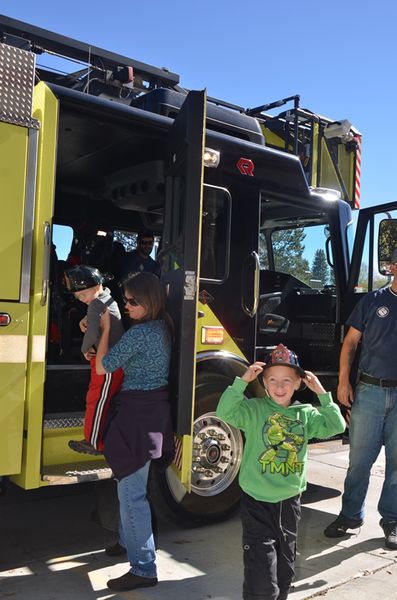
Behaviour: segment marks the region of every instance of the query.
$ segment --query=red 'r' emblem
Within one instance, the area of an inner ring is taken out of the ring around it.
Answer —
[[[241,174],[251,176],[253,176],[254,169],[254,165],[253,161],[247,158],[245,158],[241,157],[236,164],[237,167]]]

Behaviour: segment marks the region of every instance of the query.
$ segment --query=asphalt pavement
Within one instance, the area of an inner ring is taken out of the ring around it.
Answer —
[[[128,564],[124,558],[108,558],[103,549],[115,541],[114,534],[99,527],[90,516],[94,501],[94,485],[85,484],[24,492],[9,485],[6,494],[0,497],[0,598],[18,600],[104,600],[109,598],[139,600],[208,600],[240,600],[242,579],[241,525],[238,516],[226,522],[199,528],[183,529],[160,522],[158,537],[158,586],[133,592],[113,593],[106,586],[106,581],[128,571]],[[373,468],[366,506],[367,510],[365,524],[353,534],[334,540],[323,537],[323,529],[339,512],[344,478],[348,464],[348,447],[340,441],[317,443],[310,447],[308,489],[302,498],[303,514],[300,526],[296,575],[290,599],[324,598],[328,600],[372,599],[381,596],[383,600],[397,600],[397,551],[386,550],[376,508],[384,476],[384,455],[380,456]]]

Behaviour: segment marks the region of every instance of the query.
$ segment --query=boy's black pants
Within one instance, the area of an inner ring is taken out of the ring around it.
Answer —
[[[297,529],[301,514],[300,495],[275,503],[264,502],[256,500],[243,492],[241,499],[241,514],[243,530],[244,572],[243,600],[286,600],[294,574],[294,567],[296,552]]]

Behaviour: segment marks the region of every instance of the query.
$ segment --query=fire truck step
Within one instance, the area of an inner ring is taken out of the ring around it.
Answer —
[[[56,429],[74,428],[79,427],[83,427],[84,423],[84,412],[70,412],[66,413],[49,413],[45,414],[43,423],[43,427],[45,430]]]
[[[102,459],[97,461],[89,461],[80,463],[79,462],[76,469],[76,463],[65,464],[47,467],[42,474],[42,479],[50,485],[64,485],[96,481],[113,478],[113,474],[111,470]]]

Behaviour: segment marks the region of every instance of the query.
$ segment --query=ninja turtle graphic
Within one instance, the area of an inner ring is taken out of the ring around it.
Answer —
[[[280,473],[287,475],[292,472],[302,472],[303,464],[298,461],[298,454],[304,442],[304,436],[303,425],[299,420],[290,418],[280,413],[276,413],[268,417],[263,429],[263,440],[267,449],[259,456],[259,461],[262,466],[262,472],[268,471]]]

